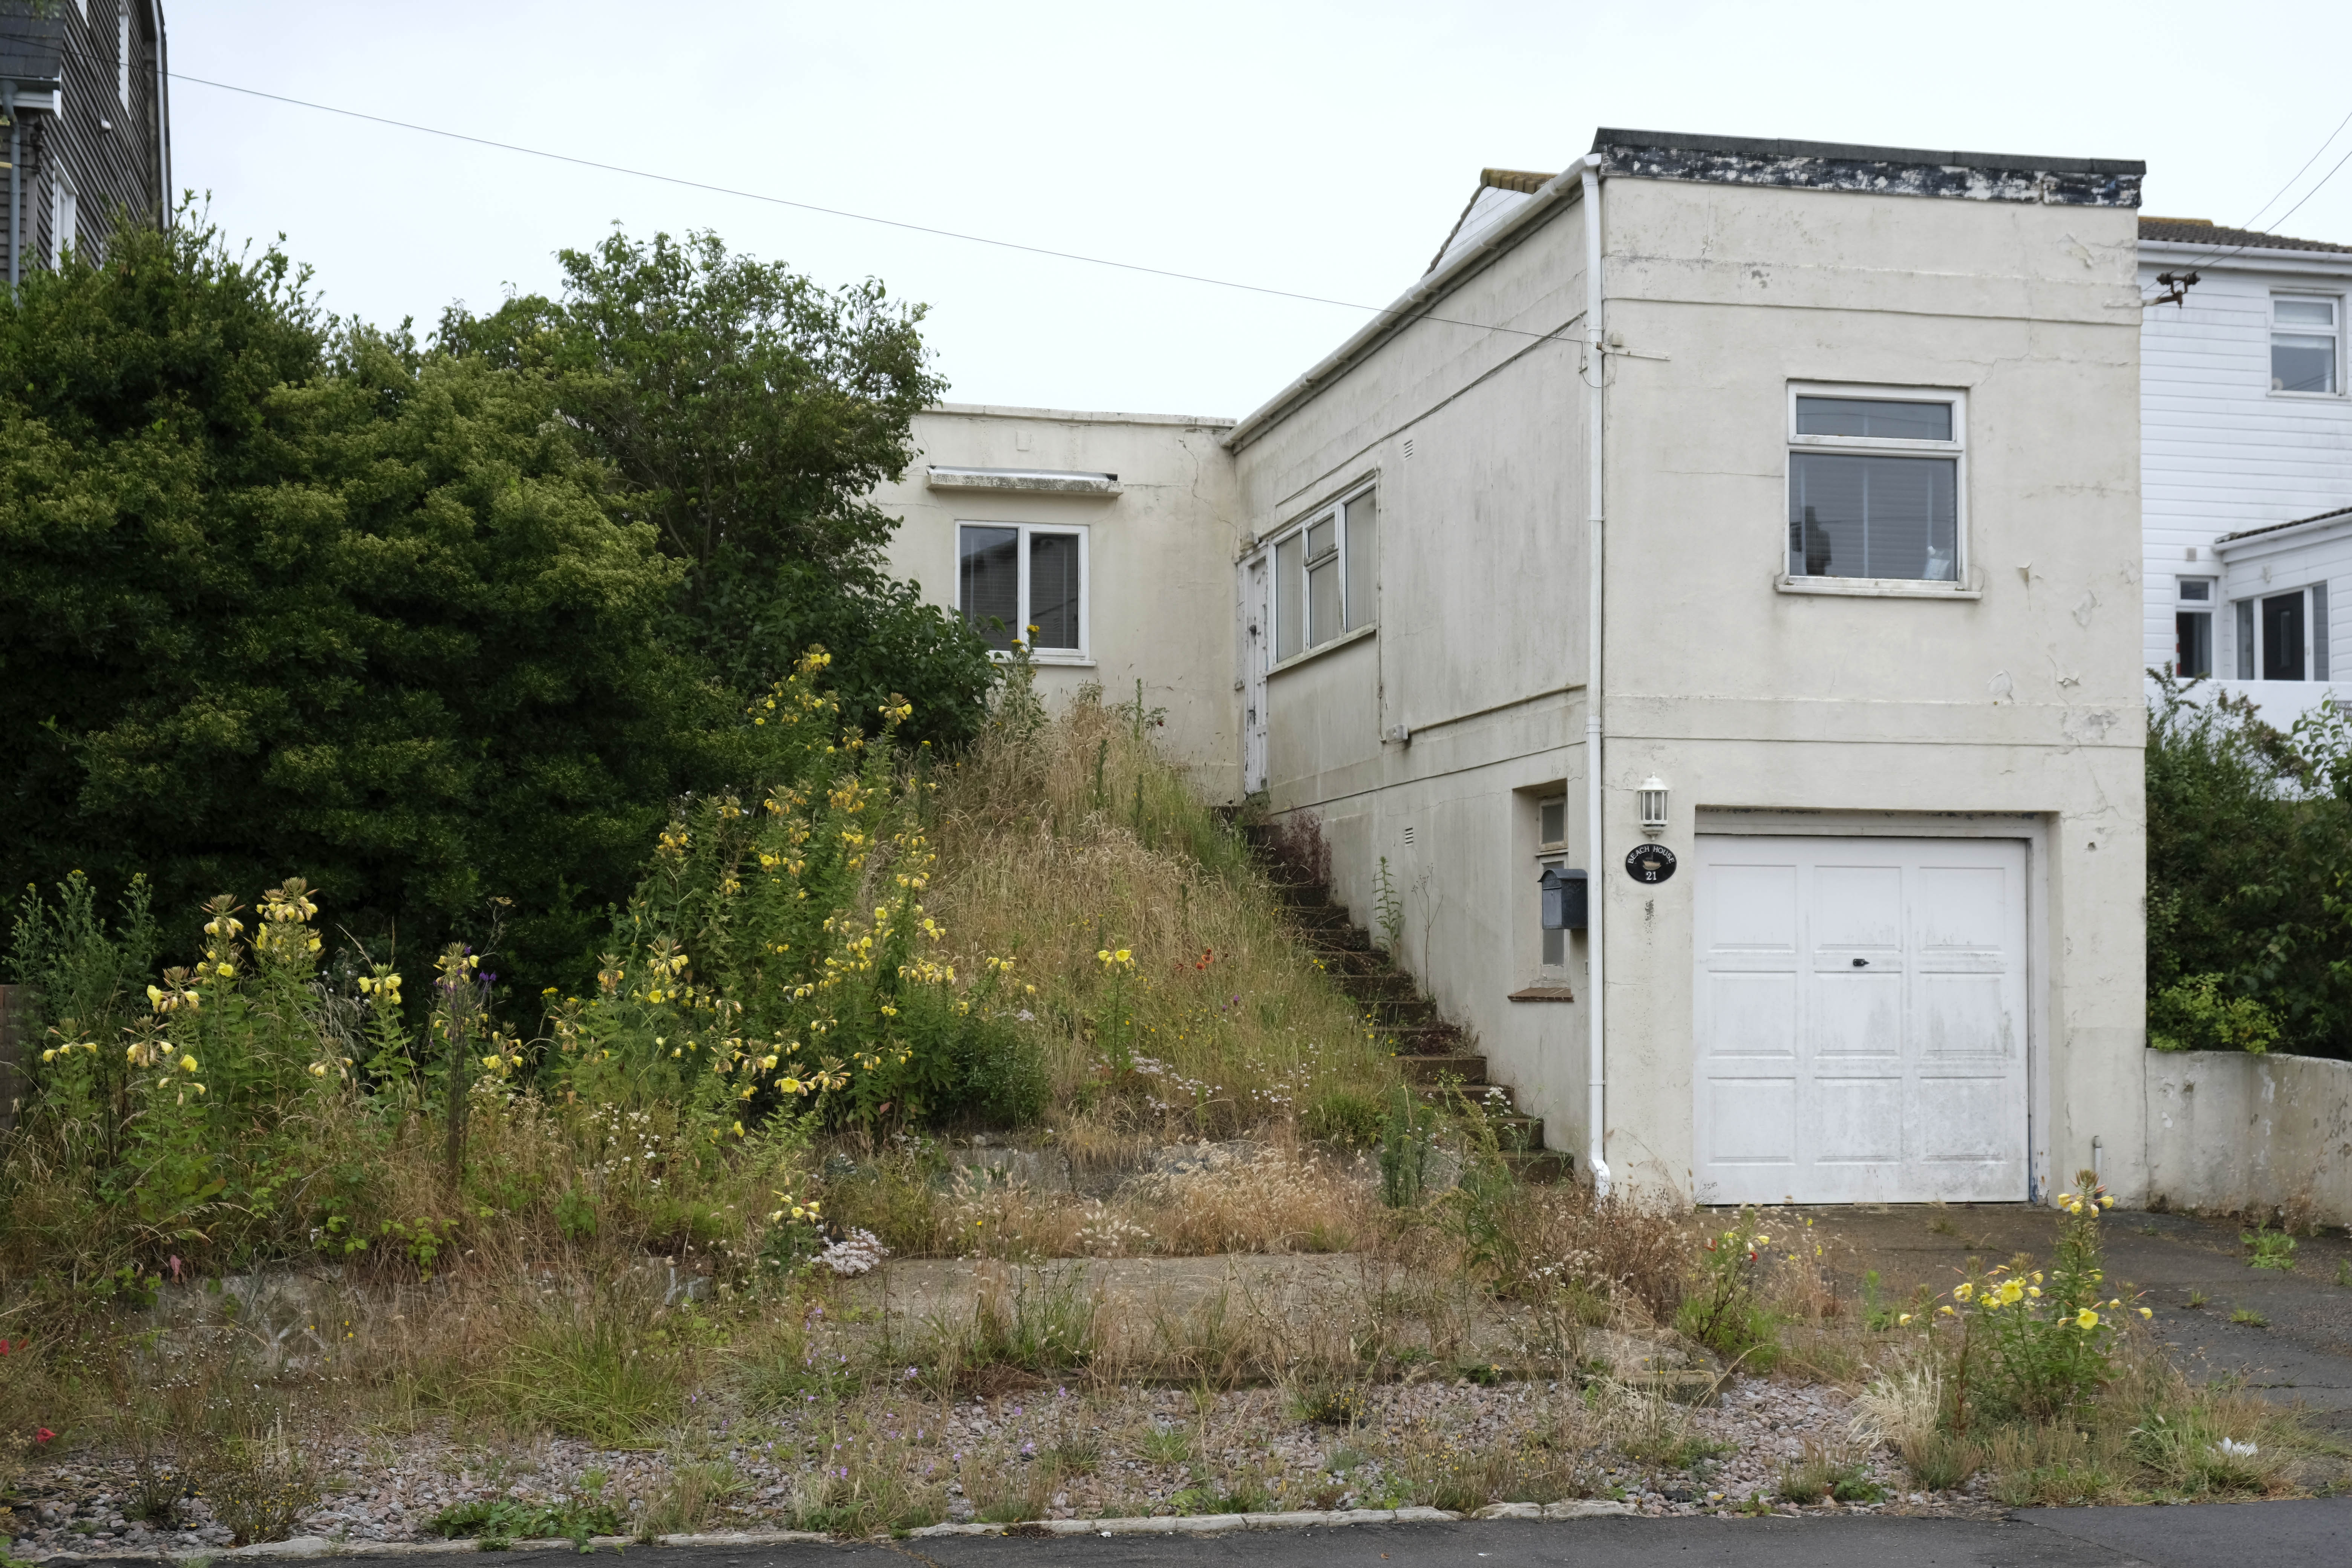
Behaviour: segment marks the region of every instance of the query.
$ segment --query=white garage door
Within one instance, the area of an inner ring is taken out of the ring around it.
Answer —
[[[2013,841],[1702,836],[1696,840],[1696,1186],[1701,1203],[2021,1200],[2028,1195],[2024,844]]]

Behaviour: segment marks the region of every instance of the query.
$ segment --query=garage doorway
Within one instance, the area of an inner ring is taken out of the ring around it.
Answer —
[[[1699,836],[1696,839],[1695,1037],[1696,1194],[1701,1203],[2022,1201],[2029,1197],[2026,844],[2007,839]]]

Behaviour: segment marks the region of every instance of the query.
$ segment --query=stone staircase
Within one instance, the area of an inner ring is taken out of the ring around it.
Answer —
[[[1509,1087],[1488,1081],[1486,1059],[1456,1025],[1445,1020],[1412,978],[1372,944],[1368,929],[1352,923],[1348,908],[1332,902],[1328,887],[1268,855],[1265,829],[1245,830],[1285,908],[1285,912],[1303,948],[1318,961],[1395,1054],[1403,1074],[1425,1102],[1483,1114],[1507,1162],[1524,1180],[1559,1180],[1570,1172],[1569,1156],[1545,1150],[1542,1120],[1520,1112]]]

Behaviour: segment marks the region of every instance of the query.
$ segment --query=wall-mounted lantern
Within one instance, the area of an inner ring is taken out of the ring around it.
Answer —
[[[1588,877],[1584,869],[1549,866],[1538,879],[1541,891],[1542,930],[1585,930],[1588,925],[1587,899]]]
[[[1641,826],[1645,835],[1654,838],[1663,833],[1667,826],[1668,790],[1664,783],[1654,774],[1643,783],[1639,790]]]

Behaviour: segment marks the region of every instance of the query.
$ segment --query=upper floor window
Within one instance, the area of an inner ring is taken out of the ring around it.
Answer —
[[[1788,573],[1790,576],[1962,583],[1961,467],[1964,456],[1964,402],[1961,395],[1835,388],[1790,390]]]
[[[965,621],[995,650],[1009,651],[1014,639],[1023,639],[1039,658],[1082,661],[1087,656],[1087,529],[1083,526],[983,523],[959,523],[956,607]]]
[[[1376,622],[1378,610],[1378,509],[1375,492],[1368,488],[1304,520],[1274,545],[1274,616],[1277,663]]]
[[[131,85],[132,29],[128,0],[119,0],[117,70],[119,100],[127,110],[131,106]]]
[[[2294,393],[2335,394],[2338,391],[2342,310],[2339,299],[2314,296],[2273,295],[2271,346],[2272,390]]]

